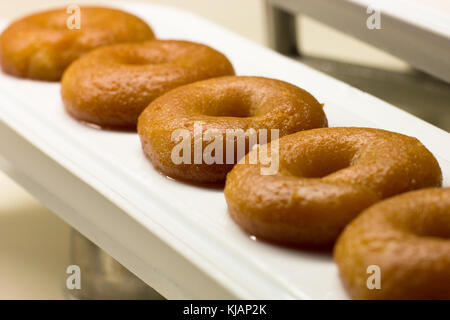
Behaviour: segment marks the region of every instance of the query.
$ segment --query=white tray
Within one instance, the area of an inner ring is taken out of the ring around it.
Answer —
[[[0,160],[1,168],[61,217],[97,244],[167,298],[273,298],[278,299],[302,298],[322,299],[347,298],[338,278],[337,269],[330,255],[284,248],[252,240],[235,225],[227,214],[223,193],[218,190],[197,187],[174,181],[157,173],[143,155],[138,136],[132,133],[101,131],[87,127],[75,121],[64,112],[59,95],[60,84],[21,80],[0,74]],[[450,135],[439,129],[365,93],[251,42],[198,17],[172,8],[140,4],[124,4],[119,6],[139,15],[149,21],[159,37],[187,39],[209,44],[229,56],[239,75],[259,75],[285,80],[309,90],[323,103],[331,126],[364,126],[382,128],[416,136],[436,155],[443,170],[446,184],[450,183]]]

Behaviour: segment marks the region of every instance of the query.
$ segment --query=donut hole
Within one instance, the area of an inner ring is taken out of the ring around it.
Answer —
[[[131,65],[143,65],[152,64],[149,60],[143,57],[132,57],[125,59],[121,60],[122,64]]]
[[[200,111],[203,115],[217,117],[233,117],[244,118],[251,117],[255,115],[255,111],[252,105],[250,97],[246,94],[240,93],[228,93],[214,99],[207,104],[202,107]]]
[[[286,168],[289,173],[295,176],[306,178],[322,178],[349,167],[352,165],[355,157],[355,151],[345,146],[342,147],[336,146],[330,149],[329,145],[324,145],[320,144],[311,148],[300,150],[295,154],[299,155],[294,159],[289,159],[286,162]]]
[[[422,235],[423,236],[436,238],[440,238],[450,240],[450,227],[447,223],[447,225],[443,224],[436,224],[432,226],[430,226],[425,230],[424,231]]]
[[[147,48],[143,51],[142,48],[137,47],[133,50],[127,50],[119,51],[115,52],[115,60],[119,63],[125,65],[144,65],[157,64],[161,64],[169,62],[169,57],[160,50],[152,50],[152,48]]]
[[[168,62],[164,57],[153,57],[151,58],[139,55],[134,55],[132,56],[123,57],[119,60],[121,64],[130,65],[143,65],[158,64],[162,64]]]
[[[420,237],[428,237],[446,239],[450,239],[450,221],[448,212],[444,212],[442,208],[434,210],[428,203],[428,206],[417,205],[413,215],[408,215],[401,218],[397,216],[394,217],[394,221],[398,225],[409,226],[409,231]]]
[[[346,168],[350,166],[350,159],[338,158],[331,161],[324,159],[308,161],[307,165],[302,167],[302,176],[306,178],[322,178],[338,171]]]

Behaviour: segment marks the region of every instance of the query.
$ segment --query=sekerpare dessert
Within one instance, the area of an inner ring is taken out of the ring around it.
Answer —
[[[59,81],[65,69],[76,59],[95,48],[102,46],[125,42],[135,42],[149,40],[155,38],[152,30],[143,20],[132,14],[116,9],[100,7],[80,7],[80,13],[79,28],[70,29],[66,23],[70,17],[65,8],[55,9],[32,14],[16,21],[9,25],[2,33],[0,37],[0,56],[1,66],[4,72],[17,77],[51,81]]]
[[[347,224],[366,208],[383,199],[401,193],[416,189],[441,186],[442,174],[438,163],[430,151],[416,138],[379,129],[348,127],[335,127],[309,130],[285,136],[279,139],[279,171],[272,175],[261,175],[262,163],[250,164],[248,160],[256,150],[251,152],[231,170],[227,177],[224,191],[230,215],[245,231],[259,238],[281,243],[306,247],[330,247]]]
[[[254,145],[264,143],[288,134],[303,130],[327,126],[327,120],[321,104],[308,92],[296,86],[283,81],[261,77],[241,76],[228,76],[201,81],[174,89],[152,102],[139,117],[138,130],[144,152],[156,169],[171,177],[189,182],[218,184],[224,181],[227,173],[239,159],[245,155]]]
[[[185,84],[214,77],[234,74],[233,66],[223,54],[206,45],[187,41],[175,40],[154,40],[140,43],[121,44],[100,48],[89,53],[73,63],[63,75],[61,92],[64,105],[69,114],[81,121],[94,124],[106,128],[136,129],[137,119],[140,114],[153,100],[172,89]]]
[[[359,299],[450,299],[450,188],[431,188],[410,192],[387,199],[372,206],[363,212],[347,226],[339,238],[334,249],[334,257],[339,269],[340,276],[351,297]]]

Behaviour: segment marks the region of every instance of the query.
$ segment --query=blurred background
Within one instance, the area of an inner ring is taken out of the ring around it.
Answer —
[[[280,24],[284,31],[275,36],[282,42],[280,50],[298,60],[391,103],[445,130],[450,132],[450,88],[449,84],[411,67],[402,60],[304,15],[287,12],[289,19],[293,18],[294,22],[284,20],[286,13],[275,12],[268,10],[265,0],[156,0],[135,1],[169,5],[193,12],[263,45],[274,46],[270,28]],[[67,299],[64,288],[67,275],[65,271],[70,262],[69,252],[70,240],[70,227],[7,177],[0,172],[0,299]],[[64,6],[71,3],[82,5],[92,1],[24,0],[0,1],[0,19],[4,21],[17,18],[27,13],[53,6]],[[431,5],[450,16],[450,0],[409,0]],[[283,48],[284,38],[295,37],[295,42],[291,38],[289,44],[296,43],[295,48]],[[114,4],[115,0],[94,2],[102,4]],[[291,30],[290,34],[285,33],[286,28]]]

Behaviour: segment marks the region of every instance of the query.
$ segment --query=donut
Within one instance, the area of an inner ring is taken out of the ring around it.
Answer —
[[[334,249],[334,257],[339,269],[340,276],[351,297],[359,299],[450,299],[450,188],[429,188],[410,192],[387,199],[372,206],[363,212],[347,226],[340,236]],[[378,281],[373,276],[378,277]]]
[[[117,43],[149,40],[155,38],[152,29],[138,17],[120,10],[100,7],[80,7],[80,29],[69,29],[67,22],[71,15],[63,8],[40,12],[25,17],[10,24],[3,32],[0,37],[0,54],[1,66],[4,72],[17,77],[51,81],[58,81],[69,64],[87,52],[98,47]]]
[[[140,43],[120,44],[99,48],[85,55],[73,63],[63,74],[61,92],[64,105],[69,114],[79,120],[107,128],[130,128],[136,130],[138,116],[155,98],[176,87],[203,79],[234,74],[234,70],[228,59],[221,53],[205,45],[186,41],[168,40],[154,40]]]
[[[334,242],[344,227],[364,209],[384,198],[410,190],[442,185],[442,174],[438,163],[432,154],[415,138],[379,129],[348,127],[318,128],[281,137],[278,141],[278,150],[279,168],[275,175],[261,175],[262,163],[250,163],[249,158],[259,150],[253,150],[228,173],[224,190],[229,212],[233,220],[247,232],[261,239],[288,245],[328,249]]]
[[[327,126],[327,120],[322,107],[312,95],[297,86],[278,80],[259,77],[241,76],[228,76],[198,82],[180,87],[169,92],[152,102],[139,117],[138,130],[144,152],[157,170],[170,177],[194,183],[207,184],[219,184],[224,182],[227,173],[239,159],[244,156],[252,145],[260,140],[271,141],[273,130],[277,130],[276,135],[281,136],[302,130]],[[185,142],[188,148],[185,156],[183,148],[183,161],[174,161],[173,154],[179,144]],[[217,142],[213,162],[201,156]],[[177,133],[180,129],[183,134],[181,143]],[[199,147],[196,154],[196,142]]]

